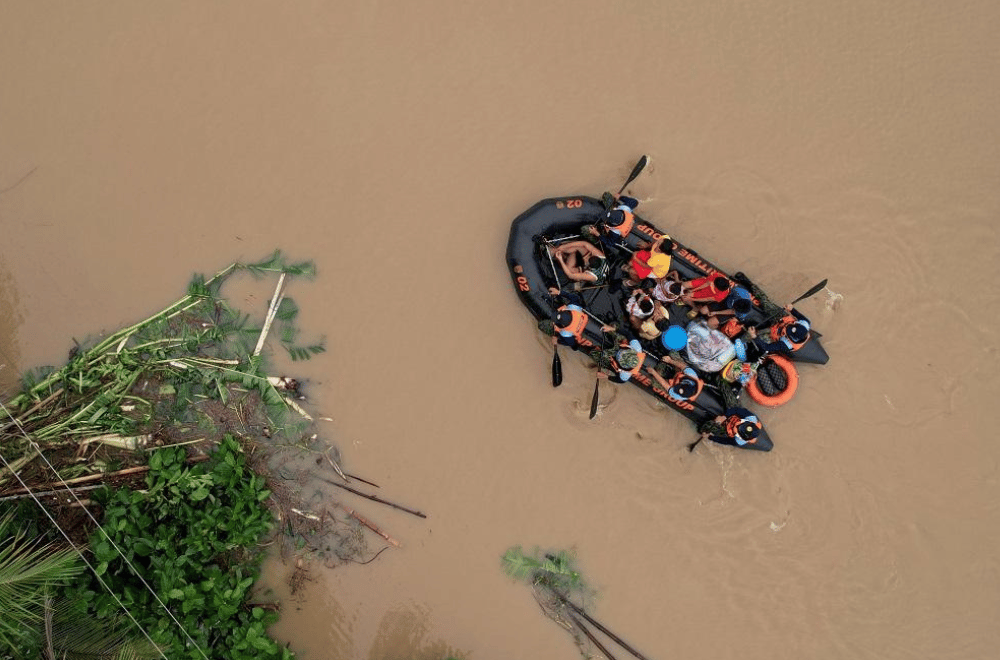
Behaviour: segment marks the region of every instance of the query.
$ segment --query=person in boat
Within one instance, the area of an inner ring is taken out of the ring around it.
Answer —
[[[687,294],[683,296],[681,300],[695,308],[698,303],[718,303],[724,301],[728,295],[732,284],[729,279],[723,275],[716,273],[691,280],[685,283],[688,290]]]
[[[553,345],[560,344],[573,348],[581,344],[588,324],[593,317],[582,307],[583,302],[579,295],[572,293],[563,293],[553,287],[549,289],[554,301],[562,303],[554,313],[552,318],[539,321],[538,326],[543,333],[551,336]],[[606,333],[615,330],[613,326],[603,324],[600,329]]]
[[[671,325],[665,309],[661,307],[662,311],[662,315],[658,316],[655,312],[653,316],[643,321],[636,330],[636,332],[640,339],[648,341],[653,341],[659,338]]]
[[[622,195],[612,197],[611,208],[606,212],[598,216],[596,223],[585,225],[581,228],[581,234],[585,240],[596,242],[606,252],[616,251],[620,249],[630,249],[625,239],[629,234],[636,221],[634,212],[639,203],[637,199]]]
[[[754,327],[748,328],[747,333],[750,338],[747,342],[748,348],[752,346],[754,350],[762,354],[777,353],[787,355],[793,353],[803,346],[810,338],[811,325],[807,317],[796,310],[789,304],[784,309],[785,315],[767,330],[768,339],[759,337]]]
[[[677,271],[670,271],[665,278],[657,279],[651,290],[651,294],[662,303],[668,305],[680,301],[681,298],[687,291],[684,284],[680,281],[680,277]]]
[[[629,318],[629,323],[632,328],[641,339],[648,340],[656,339],[669,324],[667,308],[643,289],[635,288],[624,305]]]
[[[669,236],[663,235],[634,254],[625,271],[630,281],[638,283],[647,278],[657,280],[665,278],[669,274],[672,258],[672,251],[678,246]]]
[[[610,344],[614,348],[606,349],[596,349],[590,354],[601,370],[598,374],[599,378],[607,379],[613,382],[624,383],[641,370],[645,361],[646,354],[638,340],[629,338],[612,330],[605,333],[606,344]],[[610,373],[604,372],[605,368]]]
[[[632,327],[637,328],[640,323],[654,314],[655,308],[654,300],[646,291],[641,288],[635,288],[625,303],[625,309],[629,316]]]
[[[686,365],[682,370],[678,370],[668,382],[667,393],[670,398],[676,401],[694,401],[700,394],[704,386],[704,382],[694,369]]]
[[[709,324],[714,329],[720,327],[726,336],[734,337],[740,333],[744,327],[743,323],[747,322],[753,310],[753,305],[750,293],[743,286],[734,285],[730,290],[720,307],[716,304],[698,306],[697,311],[706,318]]]
[[[785,306],[786,315],[770,328],[772,343],[765,346],[765,350],[772,352],[779,352],[792,353],[802,347],[810,338],[811,325],[809,319],[795,309],[791,304]],[[784,349],[776,345],[781,343]]]
[[[705,422],[700,425],[699,430],[702,439],[707,439],[720,444],[740,447],[755,443],[762,427],[760,420],[750,411],[741,407],[735,406],[727,409],[725,413]]]
[[[605,254],[591,243],[583,240],[565,242],[550,252],[554,259],[558,262],[566,276],[575,282],[583,283],[600,284],[606,280],[609,268]]]

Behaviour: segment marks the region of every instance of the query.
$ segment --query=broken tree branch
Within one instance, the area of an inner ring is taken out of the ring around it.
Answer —
[[[427,518],[426,514],[399,505],[362,492],[345,485],[320,477],[322,481],[343,489],[365,498],[406,512],[421,518]]]
[[[375,525],[358,514],[354,510],[339,503],[334,503],[349,515],[363,525],[380,536],[395,547],[400,547],[400,543],[391,537]]]

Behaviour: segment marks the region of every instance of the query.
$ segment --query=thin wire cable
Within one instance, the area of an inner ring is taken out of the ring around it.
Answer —
[[[79,548],[70,538],[66,531],[61,528],[49,512],[30,488],[13,469],[1,453],[0,458],[6,468],[11,471],[22,487],[26,489],[31,497],[53,525],[61,534],[86,565],[94,574],[100,583],[110,594],[129,618],[164,659],[168,660],[159,645],[154,642],[148,632],[142,627],[134,616],[104,581]]]
[[[209,658],[156,593],[128,559],[125,554],[71,489],[68,484],[64,484],[66,490],[78,504],[119,554],[128,567],[151,594],[188,640],[197,650],[205,660]],[[24,437],[35,450],[53,473],[58,477],[59,481],[63,481],[61,476],[52,464],[48,461],[41,448],[27,433],[21,424],[1,401],[0,406],[17,427]]]

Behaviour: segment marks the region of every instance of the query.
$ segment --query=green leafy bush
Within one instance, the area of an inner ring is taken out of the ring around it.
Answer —
[[[292,658],[291,653],[266,636],[266,627],[278,618],[275,613],[247,605],[249,593],[259,571],[260,554],[253,549],[270,528],[271,516],[263,504],[269,494],[262,478],[246,467],[243,453],[232,437],[225,437],[211,461],[193,466],[184,465],[184,451],[178,447],[160,449],[151,454],[146,493],[119,488],[96,496],[106,508],[102,525],[110,540],[99,530],[90,539],[97,572],[169,658],[202,659],[201,654],[123,560],[120,550],[207,657],[231,660],[248,659]],[[70,596],[100,618],[114,616],[121,609],[106,589],[94,579]]]

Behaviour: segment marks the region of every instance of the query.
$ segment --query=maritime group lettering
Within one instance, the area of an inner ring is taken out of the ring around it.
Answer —
[[[674,251],[674,255],[680,257],[692,265],[697,267],[708,275],[718,272],[713,266],[685,248],[680,246],[678,249]]]
[[[656,240],[665,235],[654,228],[648,225],[641,223],[637,225],[636,229],[650,238]]]
[[[649,388],[657,395],[673,404],[677,407],[686,410],[694,410],[694,405],[686,400],[675,398],[652,381],[650,377],[640,372],[633,374],[632,378],[644,386]]]

